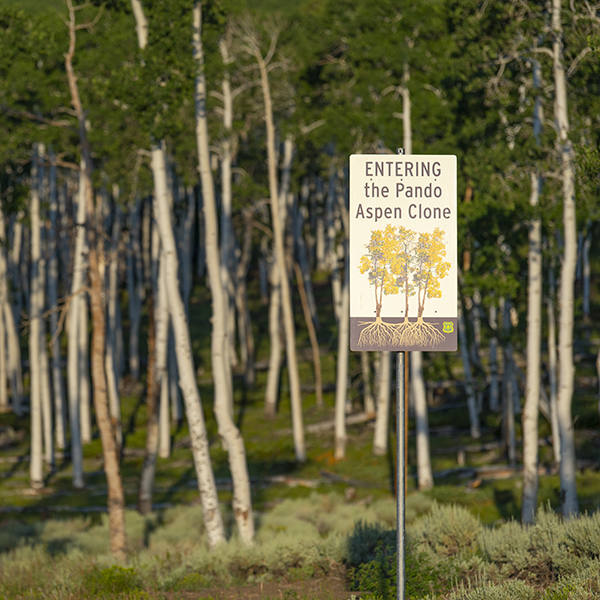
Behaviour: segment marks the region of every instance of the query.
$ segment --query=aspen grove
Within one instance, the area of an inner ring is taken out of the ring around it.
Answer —
[[[31,10],[0,1],[0,412],[30,419],[29,486],[41,494],[57,466],[57,452],[69,462],[73,490],[86,488],[85,451],[97,433],[101,439],[112,552],[117,562],[127,560],[123,475],[127,426],[120,401],[131,385],[145,410],[143,466],[139,474],[138,509],[144,515],[153,511],[156,465],[173,452],[173,432],[185,425],[208,545],[213,549],[228,538],[211,453],[220,444],[226,452],[234,527],[246,546],[254,543],[252,456],[243,419],[248,391],[260,396],[266,430],[284,408],[289,414],[289,460],[298,465],[312,462],[310,428],[330,417],[332,462],[346,460],[349,426],[369,431],[374,456],[388,453],[394,378],[390,352],[349,352],[349,219],[361,220],[371,233],[356,273],[374,300],[374,320],[363,324],[359,342],[440,343],[444,336],[423,318],[426,305],[436,301],[449,268],[443,222],[458,217],[458,299],[458,352],[410,353],[410,416],[414,418],[417,486],[422,490],[434,488],[428,411],[445,398],[460,405],[463,422],[451,424],[502,448],[497,463],[522,474],[522,521],[533,524],[539,507],[539,474],[544,467],[559,474],[562,515],[578,516],[578,443],[573,409],[583,368],[600,377],[600,342],[592,332],[598,293],[600,198],[600,4],[594,1],[358,0],[283,2],[276,12],[257,0],[65,0]],[[429,201],[441,197],[440,162],[425,162],[419,155],[456,155],[458,167],[458,215]],[[349,154],[380,154],[382,159],[365,163],[370,180],[356,214],[349,215]],[[380,313],[392,295],[403,298],[403,311],[393,323]],[[206,310],[209,334],[198,339],[193,328],[200,308]],[[552,449],[552,460],[541,459],[542,428]],[[411,220],[428,220],[431,233],[411,230]],[[395,188],[379,185],[377,176],[398,176]],[[377,206],[381,198],[403,198],[394,209]],[[414,174],[427,179],[421,187],[400,180]],[[387,160],[401,145],[406,152],[401,162]],[[216,420],[217,438],[207,433],[207,418]],[[211,380],[206,394],[198,381],[206,372]],[[324,365],[332,355],[331,378]]]

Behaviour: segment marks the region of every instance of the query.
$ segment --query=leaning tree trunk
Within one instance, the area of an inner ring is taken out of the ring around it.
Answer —
[[[206,86],[202,37],[202,17],[200,1],[195,3],[194,10],[194,52],[197,63],[196,90],[196,133],[204,202],[204,213],[206,229],[206,245],[207,265],[211,291],[212,323],[211,352],[215,390],[215,400],[214,405],[219,433],[228,451],[229,465],[233,483],[233,508],[241,539],[246,543],[251,543],[254,536],[254,524],[252,510],[251,493],[244,440],[233,419],[233,401],[232,382],[229,358],[228,332],[226,319],[232,298],[224,295],[221,264],[228,259],[223,255],[220,260],[217,213],[210,162],[208,128],[206,110]]]
[[[174,237],[167,191],[165,152],[163,147],[154,144],[152,151],[152,168],[155,190],[155,216],[159,229],[162,244],[167,282],[167,298],[176,338],[176,349],[180,381],[191,440],[191,446],[209,546],[214,547],[225,540],[224,526],[219,509],[216,485],[210,459],[208,438],[195,373],[192,348],[185,307],[180,291],[178,279],[177,249]]]
[[[302,404],[296,347],[295,327],[291,294],[285,259],[284,222],[280,214],[279,196],[277,181],[277,172],[275,137],[275,128],[268,71],[268,62],[272,56],[264,58],[255,35],[250,34],[246,40],[249,45],[249,51],[256,59],[259,67],[261,84],[263,95],[267,141],[267,156],[272,228],[273,228],[275,257],[281,289],[283,324],[285,332],[286,355],[290,388],[290,394],[294,447],[297,462],[306,462],[306,454],[302,410]],[[273,47],[277,39],[273,37]]]
[[[75,50],[77,28],[72,0],[67,0],[69,15],[69,49],[65,57],[65,63],[73,107],[78,120],[83,172],[85,184],[85,198],[87,213],[86,234],[87,232],[90,287],[90,301],[93,326],[91,353],[94,407],[103,449],[104,467],[107,482],[109,525],[111,551],[117,560],[124,562],[127,551],[125,524],[125,501],[120,469],[118,448],[115,432],[111,424],[107,390],[107,383],[104,365],[106,342],[105,308],[103,304],[103,284],[100,272],[100,257],[97,250],[99,221],[95,216],[94,197],[92,182],[92,164],[90,148],[87,138],[86,117],[80,98],[77,82],[72,63]]]
[[[554,114],[558,136],[557,143],[560,155],[563,198],[564,254],[561,269],[559,297],[560,312],[558,349],[559,359],[559,385],[557,403],[561,445],[560,475],[562,512],[564,517],[576,516],[579,512],[576,485],[576,464],[574,430],[572,415],[572,406],[574,383],[573,340],[574,286],[577,257],[577,245],[574,158],[572,143],[569,138],[570,127],[568,117],[566,79],[563,50],[563,39],[561,15],[561,0],[552,0],[553,53],[553,70],[555,89],[555,109]]]

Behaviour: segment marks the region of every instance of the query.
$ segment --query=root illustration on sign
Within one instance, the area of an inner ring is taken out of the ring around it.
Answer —
[[[367,274],[370,286],[374,287],[375,311],[375,321],[359,321],[360,332],[358,342],[358,346],[404,346],[435,347],[445,340],[445,336],[432,324],[423,319],[426,298],[442,298],[441,281],[448,275],[451,264],[444,260],[446,253],[443,230],[436,228],[431,232],[416,232],[401,226],[388,225],[382,230],[372,230],[370,240],[366,247],[366,253],[360,258],[359,269],[362,274]],[[400,323],[385,322],[381,316],[384,297],[398,294],[404,294],[404,320]],[[409,312],[410,298],[416,297],[417,303],[416,321],[411,321]]]

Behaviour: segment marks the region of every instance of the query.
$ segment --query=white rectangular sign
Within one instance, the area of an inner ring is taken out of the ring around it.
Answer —
[[[448,351],[457,349],[457,161],[454,155],[378,155],[350,155],[350,318],[352,350],[425,350]]]

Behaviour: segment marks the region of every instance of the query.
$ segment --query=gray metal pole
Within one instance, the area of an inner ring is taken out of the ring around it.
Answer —
[[[405,359],[405,351],[398,351],[397,356],[396,374],[397,394],[396,419],[397,461],[397,471],[396,475],[397,483],[397,567],[397,600],[405,600],[405,497],[406,491],[405,468]]]

